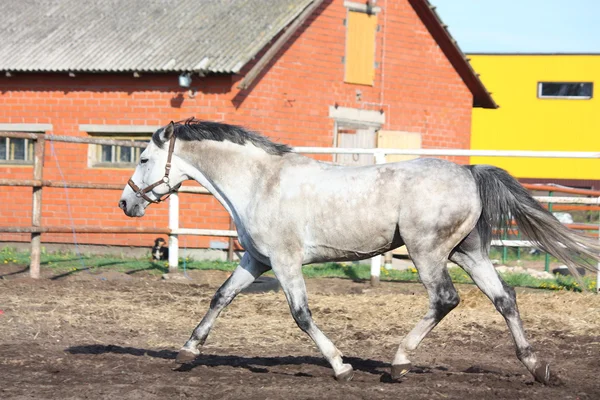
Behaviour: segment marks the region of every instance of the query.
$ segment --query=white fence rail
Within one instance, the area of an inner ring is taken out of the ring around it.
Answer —
[[[505,151],[483,150],[445,149],[389,149],[379,148],[375,149],[349,148],[300,147],[295,147],[294,151],[305,154],[370,154],[374,156],[377,164],[385,164],[387,155],[439,156],[450,156],[467,157],[474,156],[497,157],[555,158],[568,159],[600,159],[600,152],[572,152],[550,151]],[[179,228],[179,199],[176,192],[170,197],[169,206],[169,227],[172,231],[169,237],[169,270],[176,270],[178,266],[179,249],[178,240],[178,235],[237,237],[237,232],[233,230],[219,230]],[[563,197],[537,196],[538,201],[546,203],[570,203],[600,205],[600,198]],[[371,259],[371,282],[375,283],[379,281],[381,266],[381,256],[377,256]],[[532,242],[519,240],[505,241],[495,241],[491,244],[502,246],[533,247]],[[600,292],[600,263],[597,265],[597,291]],[[198,188],[199,192],[206,193]]]
[[[445,149],[398,149],[376,148],[372,149],[358,148],[338,148],[316,147],[295,147],[293,151],[304,154],[370,154],[375,156],[380,155],[403,155],[426,156],[455,156],[462,157],[471,156],[494,157],[546,158],[560,158],[583,159],[600,159],[600,152],[574,152],[552,151],[526,151],[516,150],[512,151],[488,150]]]

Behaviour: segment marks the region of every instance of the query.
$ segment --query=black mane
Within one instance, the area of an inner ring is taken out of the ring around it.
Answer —
[[[287,145],[273,142],[259,133],[247,130],[243,127],[217,122],[197,120],[193,117],[185,121],[174,123],[174,134],[177,139],[185,141],[204,140],[222,141],[226,140],[241,145],[249,142],[258,147],[273,155],[283,155],[293,150]],[[164,144],[160,139],[161,128],[152,137],[153,142],[162,149]]]

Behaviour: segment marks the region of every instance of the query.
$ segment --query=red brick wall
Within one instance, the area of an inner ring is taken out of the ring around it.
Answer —
[[[385,129],[422,132],[424,147],[469,148],[472,96],[406,0],[379,2],[384,11],[378,17],[381,28],[377,35],[376,60],[379,64],[373,87],[343,83],[344,70],[345,28],[343,23],[346,13],[342,0],[325,3],[297,33],[265,70],[250,90],[240,93],[236,87],[251,64],[238,76],[222,76],[194,77],[192,86],[198,93],[193,97],[177,86],[177,74],[143,74],[139,79],[127,74],[78,74],[73,78],[60,74],[17,74],[12,78],[0,77],[0,123],[52,123],[54,134],[87,136],[78,129],[80,124],[160,125],[192,116],[244,125],[277,140],[296,146],[332,146],[334,122],[328,116],[330,105],[386,111]],[[167,204],[152,205],[143,219],[128,219],[116,206],[121,192],[71,189],[67,193],[62,188],[43,188],[42,225],[88,225],[167,227]],[[46,144],[44,179],[109,183],[125,183],[133,171],[129,170],[87,168],[87,145],[59,143]],[[228,215],[213,197],[181,194],[181,227],[228,229]],[[2,225],[27,227],[31,221],[31,189],[7,187],[0,194]],[[156,235],[77,235],[77,242],[82,243],[147,246]],[[7,178],[32,178],[32,167],[0,167],[0,173]],[[227,241],[222,238],[181,237],[181,246],[206,248],[211,240]],[[43,242],[73,242],[73,234],[43,234]],[[29,240],[29,235],[0,234],[0,241]],[[361,90],[361,101],[356,100],[356,90]]]

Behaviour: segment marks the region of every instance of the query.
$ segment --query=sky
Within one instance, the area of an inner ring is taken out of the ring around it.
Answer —
[[[458,43],[463,52],[539,52],[550,53],[563,52],[600,53],[600,0],[430,0],[430,3],[437,7],[436,11]]]

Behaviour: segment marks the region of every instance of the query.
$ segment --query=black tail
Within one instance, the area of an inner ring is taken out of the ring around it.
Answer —
[[[565,263],[573,275],[580,277],[575,268],[576,264],[595,272],[594,261],[600,261],[600,246],[595,239],[581,234],[566,227],[561,223],[549,212],[540,205],[518,181],[502,169],[487,165],[471,165],[467,167],[474,177],[478,187],[483,207],[482,214],[477,224],[477,228],[482,241],[483,248],[488,249],[494,233],[494,228],[499,235],[508,231],[512,218],[516,221],[521,232],[541,249],[551,254]]]

